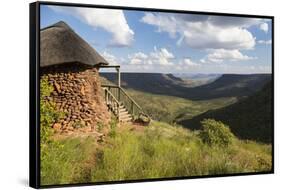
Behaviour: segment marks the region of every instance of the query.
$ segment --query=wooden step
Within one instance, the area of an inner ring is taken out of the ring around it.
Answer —
[[[131,115],[127,112],[129,111],[125,111],[123,112],[119,112],[119,115],[120,117],[123,116]]]
[[[132,121],[132,117],[131,114],[127,113],[129,112],[125,113],[125,112],[121,114],[119,114],[119,119],[121,122],[125,122]]]
[[[132,119],[132,116],[128,114],[126,115],[122,115],[118,117],[121,119],[125,119],[129,118]]]
[[[120,118],[120,121],[123,122],[131,122],[132,121],[132,117],[127,117],[125,118]]]
[[[122,112],[124,112],[128,110],[125,108],[120,108],[119,106],[119,111]]]

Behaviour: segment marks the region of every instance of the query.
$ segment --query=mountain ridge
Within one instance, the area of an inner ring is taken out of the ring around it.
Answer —
[[[179,121],[179,124],[187,128],[192,129],[200,129],[200,122],[205,118],[210,118],[221,121],[224,123],[229,125],[233,133],[242,139],[246,139],[255,140],[263,142],[272,142],[272,129],[273,125],[272,118],[272,84],[270,80],[262,89],[254,94],[235,103],[225,107],[213,110],[210,110],[202,114],[198,115],[191,119]]]
[[[264,84],[272,78],[271,74],[223,74],[215,80],[213,82],[199,86],[193,87],[187,87],[182,79],[171,74],[151,73],[121,73],[121,79],[123,88],[127,88],[147,92],[154,94],[167,95],[190,99],[193,100],[203,100],[224,97],[241,97],[248,96],[256,92],[261,89]],[[117,73],[99,73],[105,78],[112,82],[116,82]]]

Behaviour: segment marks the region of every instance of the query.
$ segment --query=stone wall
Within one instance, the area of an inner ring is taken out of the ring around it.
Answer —
[[[85,65],[72,63],[70,64],[58,65],[45,68],[41,68],[41,76],[46,76],[49,81],[53,86],[54,90],[48,100],[55,102],[57,110],[59,110],[65,113],[65,117],[53,125],[53,128],[57,131],[65,132],[69,131],[82,130],[86,132],[89,131],[96,131],[97,125],[107,125],[110,120],[110,115],[104,102],[102,95],[102,90],[100,84],[98,70],[94,68]]]

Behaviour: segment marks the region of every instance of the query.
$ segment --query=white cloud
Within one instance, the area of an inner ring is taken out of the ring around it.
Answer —
[[[127,57],[131,60],[130,61],[129,63],[131,64],[135,64],[133,65],[138,64],[147,64],[147,62],[148,56],[145,54],[141,52],[138,52],[132,55],[130,55]]]
[[[208,23],[190,23],[188,30],[184,31],[183,36],[184,34],[184,40],[186,44],[193,48],[206,49],[218,49],[222,48],[227,49],[252,49],[255,45],[255,39],[250,32],[245,29],[243,29],[236,27],[230,27],[222,29],[220,27],[214,26]]]
[[[111,54],[106,51],[105,51],[101,54],[110,65],[119,65],[122,61],[117,59],[117,57]]]
[[[154,50],[148,54],[144,54],[143,52],[138,52],[134,54],[128,56],[129,60],[129,64],[138,65],[140,64],[145,65],[160,65],[164,66],[168,65],[172,65],[172,59],[176,58],[174,56],[174,55],[165,48],[161,48],[159,49],[155,47],[154,46]]]
[[[148,24],[153,25],[157,27],[157,32],[167,32],[172,38],[179,37],[177,44],[180,45],[183,41],[189,46],[193,48],[208,49],[212,48],[213,49],[250,49],[254,48],[255,44],[255,38],[246,28],[260,23],[263,21],[260,19],[251,19],[231,17],[225,17],[193,15],[167,14],[159,14],[147,13],[142,17],[141,21]]]
[[[260,29],[266,33],[267,33],[269,28],[268,29],[268,24],[266,23],[261,23],[259,27]]]
[[[149,13],[145,13],[145,15],[146,16],[142,17],[141,21],[147,24],[154,25],[158,27],[157,30],[157,32],[165,32],[169,33],[171,37],[175,37],[178,31],[178,22],[175,17],[171,16],[168,16],[164,14],[157,14]]]
[[[94,29],[99,28],[101,28],[108,32],[112,34],[112,38],[110,42],[110,45],[117,46],[129,46],[132,44],[134,37],[134,32],[129,26],[127,22],[124,14],[122,10],[117,10],[88,8],[69,7],[55,6],[48,6],[52,9],[58,12],[72,15],[90,26]]]
[[[136,70],[140,71],[159,72],[170,72],[174,71],[179,72],[192,71],[202,66],[200,64],[193,61],[189,58],[183,58],[176,61],[176,58],[171,51],[170,53],[166,48],[162,48],[158,49],[159,48],[154,47],[153,51],[147,54],[140,52],[135,53],[128,56],[128,63],[129,63],[127,67],[129,70]]]
[[[157,64],[156,62],[149,62],[150,58],[151,60],[150,54],[153,52],[160,52],[164,48],[159,49],[155,48],[157,51],[153,50],[153,51],[147,54],[141,52],[137,52],[133,54],[124,59],[124,58],[116,56],[109,52],[105,50],[102,54],[105,58],[107,60],[112,64],[122,64],[121,71],[132,72],[156,72],[171,73],[175,72],[180,73],[230,73],[236,72],[237,73],[271,73],[271,67],[267,65],[262,64],[254,65],[250,65],[246,64],[242,65],[238,64],[239,65],[233,64],[221,63],[203,64],[202,61],[197,62],[189,58],[182,58],[177,61],[174,57],[172,64],[164,65]],[[248,59],[243,55],[239,55],[239,53],[235,56],[228,56],[229,57],[240,57],[240,59]],[[135,63],[129,63],[133,59],[138,59],[142,61]],[[220,56],[216,55],[218,59],[226,58],[227,56]],[[206,58],[205,63],[209,63],[211,61]],[[209,49],[210,55],[212,53]]]
[[[214,50],[209,50],[209,54],[205,58],[200,61],[203,63],[209,62],[216,63],[221,63],[224,61],[243,61],[257,59],[256,57],[252,57],[245,55],[243,55],[239,50],[235,50],[217,49],[212,49]]]
[[[272,44],[272,40],[259,40],[258,43],[261,44],[269,45]]]
[[[179,65],[183,66],[192,67],[200,67],[201,65],[195,62],[194,62],[189,58],[185,58],[179,61]]]
[[[217,26],[226,27],[234,27],[247,28],[254,25],[258,25],[261,23],[265,22],[265,20],[264,19],[254,18],[236,17],[227,16],[210,16],[208,21]]]

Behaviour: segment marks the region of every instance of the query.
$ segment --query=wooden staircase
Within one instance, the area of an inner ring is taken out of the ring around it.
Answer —
[[[129,122],[133,121],[133,117],[128,111],[125,106],[121,104],[120,106],[119,115],[119,121],[122,122]]]
[[[143,111],[139,105],[126,93],[124,89],[118,86],[110,85],[101,85],[104,90],[104,96],[106,104],[108,108],[117,118],[119,122],[131,122],[135,121],[141,117],[142,116],[144,116],[150,119]]]

